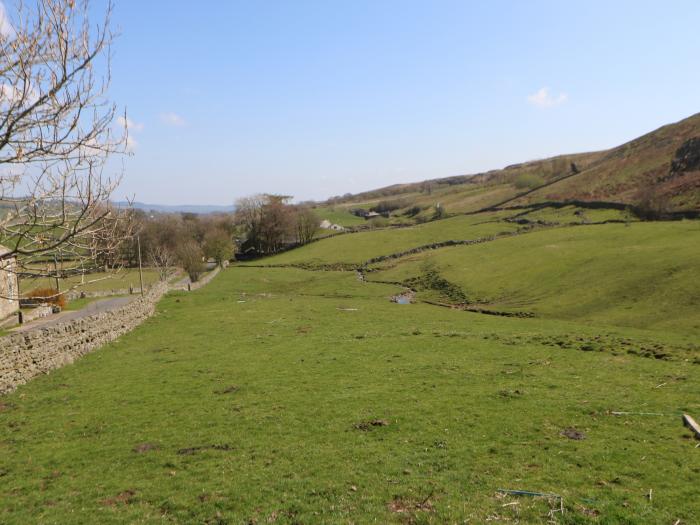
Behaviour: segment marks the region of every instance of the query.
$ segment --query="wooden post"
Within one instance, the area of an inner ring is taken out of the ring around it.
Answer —
[[[137,235],[138,258],[139,266],[139,272],[140,286],[142,298],[144,295],[144,288],[142,272],[141,246],[140,245],[140,235]]]

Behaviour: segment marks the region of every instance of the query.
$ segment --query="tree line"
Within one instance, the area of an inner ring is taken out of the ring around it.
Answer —
[[[291,246],[306,244],[315,238],[320,222],[316,214],[307,206],[290,204],[291,197],[278,195],[257,195],[237,200],[235,213],[221,213],[202,215],[190,213],[147,213],[141,210],[130,210],[132,227],[135,233],[123,245],[122,252],[116,256],[121,260],[104,260],[103,265],[107,267],[117,266],[119,262],[127,266],[138,266],[139,244],[143,264],[157,269],[164,281],[175,266],[180,266],[186,271],[192,281],[197,281],[205,269],[205,260],[211,260],[223,267],[226,262],[234,258],[236,251],[249,257],[276,253]]]
[[[291,246],[307,244],[313,240],[318,230],[320,222],[319,218],[308,206],[290,204],[291,196],[263,194],[239,199],[236,203],[235,220],[240,236],[240,250],[242,254],[251,255],[267,255],[276,253]]]

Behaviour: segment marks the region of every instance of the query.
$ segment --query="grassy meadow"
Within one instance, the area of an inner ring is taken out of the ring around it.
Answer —
[[[641,328],[657,328],[675,330],[700,338],[700,223],[696,221],[593,225],[541,230],[474,246],[461,246],[426,252],[383,264],[378,272],[370,274],[369,279],[402,282],[421,275],[427,262],[434,265],[442,276],[462,289],[470,301],[498,310],[533,313],[539,317],[584,321],[597,325],[623,325]],[[427,298],[440,299],[440,291],[428,289],[423,293]]]
[[[506,216],[505,211],[469,216],[458,216],[408,227],[392,228],[338,235],[323,241],[311,243],[298,249],[292,250],[263,260],[262,264],[295,264],[299,263],[318,264],[330,264],[339,263],[360,264],[371,258],[403,251],[419,246],[439,241],[477,239],[518,230],[518,224],[504,222],[500,219]]]
[[[364,218],[351,214],[346,208],[331,206],[319,206],[313,209],[316,214],[321,221],[326,220],[344,227],[351,227],[363,225],[367,222]]]
[[[697,443],[681,423],[682,412],[700,416],[700,349],[697,344],[698,222],[595,225],[543,229],[474,246],[445,248],[394,261],[366,278],[401,281],[416,276],[429,258],[442,275],[472,295],[489,299],[500,308],[526,308],[537,313],[532,319],[487,315],[421,303],[402,305],[389,301],[402,286],[360,280],[354,271],[315,271],[293,268],[229,267],[200,291],[170,293],[159,303],[157,314],[131,333],[76,362],[37,379],[0,399],[0,523],[428,523],[691,524],[700,512],[696,483],[700,468]],[[338,236],[271,258],[268,262],[354,262],[444,238],[472,238],[515,226],[492,217],[468,216],[392,231],[386,230]],[[499,489],[523,490],[556,495],[543,497],[505,495]],[[518,297],[519,305],[506,304],[510,294]]]
[[[66,277],[59,280],[61,290],[73,288],[88,292],[119,290],[127,289],[131,286],[137,289],[140,285],[139,269],[127,268],[113,273],[109,272],[97,272],[84,275]],[[55,277],[43,277],[34,279],[22,279],[20,285],[23,293],[38,288],[55,288],[56,284]],[[143,286],[148,286],[160,280],[157,269],[143,268]],[[49,267],[48,271],[53,271],[53,267]]]

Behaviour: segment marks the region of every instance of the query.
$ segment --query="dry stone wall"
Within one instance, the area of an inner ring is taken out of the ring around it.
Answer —
[[[149,290],[144,297],[136,299],[120,308],[91,316],[69,321],[45,328],[11,335],[0,338],[0,394],[8,393],[36,376],[73,362],[78,358],[117,338],[137,326],[154,312],[156,303],[168,290],[168,283],[158,283]]]

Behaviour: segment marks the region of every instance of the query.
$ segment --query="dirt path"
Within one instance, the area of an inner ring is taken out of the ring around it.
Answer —
[[[107,312],[119,308],[141,296],[137,294],[121,297],[106,298],[89,303],[86,307],[76,311],[67,311],[54,315],[29,322],[11,330],[11,332],[18,333],[45,328],[64,322],[90,316],[100,313]]]

